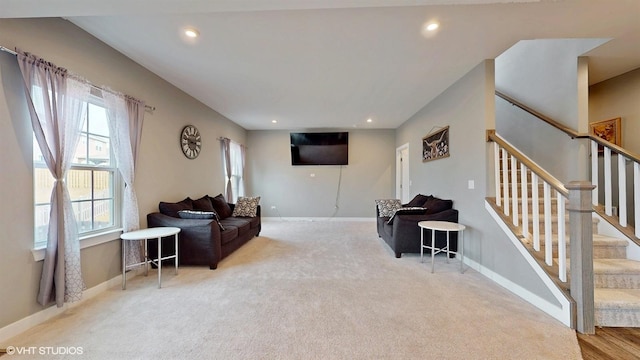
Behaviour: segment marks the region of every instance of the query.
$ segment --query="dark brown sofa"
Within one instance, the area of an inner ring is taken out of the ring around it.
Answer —
[[[179,249],[178,258],[180,265],[207,265],[212,269],[216,269],[219,261],[239,248],[254,237],[259,235],[261,227],[260,205],[257,206],[255,217],[237,217],[231,216],[236,204],[227,203],[222,195],[211,197],[207,195],[202,198],[195,200],[187,198],[177,203],[160,202],[159,211],[147,215],[148,227],[155,227],[168,226],[180,228],[178,245]],[[181,218],[179,211],[191,210],[195,213],[200,211],[205,212],[213,211],[218,217],[205,219]],[[163,239],[162,249],[163,257],[174,253],[174,242],[171,238]],[[155,259],[157,252],[157,246],[155,242],[149,242],[149,255]]]
[[[453,203],[452,200],[444,200],[431,196],[427,196],[419,194],[407,204],[403,204],[402,207],[409,211],[400,210],[393,217],[389,216],[380,216],[380,210],[378,204],[376,208],[377,228],[378,234],[388,245],[394,253],[396,258],[400,258],[402,253],[420,253],[421,235],[418,222],[427,220],[440,221],[458,222],[458,211],[452,208]],[[446,246],[446,233],[442,232],[436,232],[436,246],[441,248]],[[457,233],[450,233],[450,249],[457,252]],[[431,230],[424,230],[425,239],[431,239]],[[426,248],[424,252],[431,253]]]

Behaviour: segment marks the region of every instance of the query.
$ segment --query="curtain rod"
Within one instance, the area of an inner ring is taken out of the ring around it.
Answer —
[[[98,86],[91,83],[87,81],[93,88],[99,90],[103,91],[107,91],[111,93],[115,93],[113,90]],[[0,51],[3,51],[13,55],[17,57],[18,53],[5,47],[0,45]],[[155,106],[146,105],[145,103],[145,110],[152,112],[152,111],[157,110]]]

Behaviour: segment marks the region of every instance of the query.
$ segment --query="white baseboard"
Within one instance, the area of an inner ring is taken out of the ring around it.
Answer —
[[[55,304],[6,326],[0,329],[0,348],[6,347],[6,341],[11,338],[18,335],[23,332],[52,318],[61,314],[65,311],[73,308],[82,304],[86,301],[93,298],[112,287],[122,284],[122,274],[115,277],[88,289],[84,290],[80,301],[72,303],[66,303],[61,307],[57,307]],[[144,272],[141,266],[139,269],[128,272],[128,280]]]
[[[262,217],[263,220],[268,221],[306,221],[310,222],[317,221],[352,221],[373,222],[377,221],[375,217]]]
[[[566,315],[563,309],[557,305],[553,304],[506,278],[474,261],[465,257],[464,263],[470,267],[494,282],[508,290],[559,321],[568,326],[571,326],[565,322]]]
[[[488,269],[483,269],[499,277],[495,281],[530,303],[544,311],[558,320],[567,326],[572,328],[571,305],[569,301],[557,286],[544,271],[529,252],[515,236],[505,224],[489,203],[485,200],[485,208],[503,231],[522,256],[525,261],[529,264],[536,274],[559,303],[559,305],[552,304],[514,283],[496,273]]]

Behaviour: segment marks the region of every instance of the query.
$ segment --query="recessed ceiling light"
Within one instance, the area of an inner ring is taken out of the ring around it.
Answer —
[[[434,31],[438,29],[439,28],[439,24],[434,22],[435,23],[431,23],[426,26],[426,30],[429,31]]]
[[[186,28],[184,32],[186,36],[191,38],[195,38],[199,36],[199,31],[193,28],[188,28],[187,30]]]
[[[374,121],[370,118],[368,118],[367,121],[367,123],[371,123]]]
[[[275,124],[278,122],[278,121],[274,119],[275,120],[270,121]]]

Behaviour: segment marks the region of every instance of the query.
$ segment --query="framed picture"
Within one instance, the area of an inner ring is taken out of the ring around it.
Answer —
[[[422,157],[424,162],[442,158],[449,157],[449,126],[446,126],[427,135],[422,139],[423,148],[423,152]]]
[[[619,117],[617,118],[589,123],[590,129],[590,133],[607,141],[618,146],[622,146],[621,135],[622,128],[621,127],[621,118]],[[599,145],[599,152],[603,152],[603,147]]]

